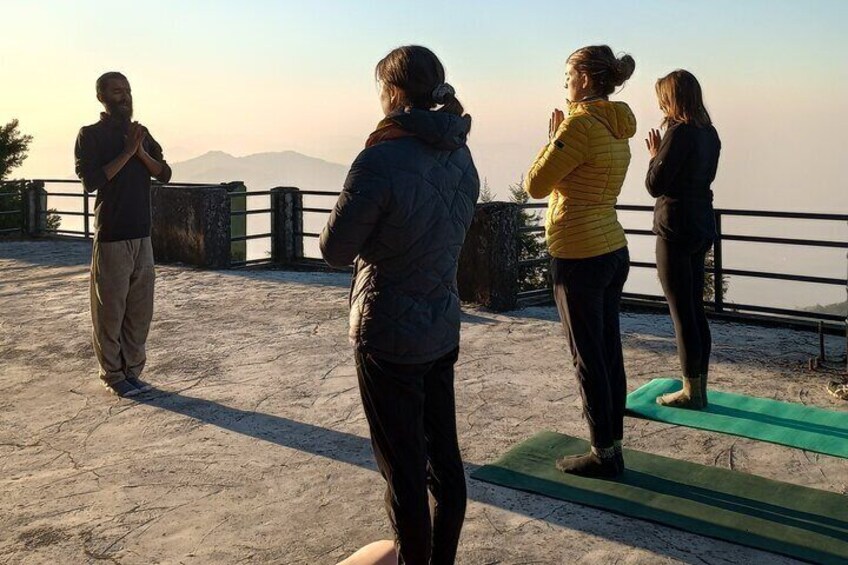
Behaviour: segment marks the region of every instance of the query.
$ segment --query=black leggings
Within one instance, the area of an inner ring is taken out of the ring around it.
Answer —
[[[463,466],[457,439],[454,392],[454,367],[458,354],[458,349],[433,362],[411,365],[392,363],[378,359],[361,351],[356,351],[356,363],[362,400],[371,433],[372,445],[378,466],[387,484],[385,501],[388,514],[396,535],[400,565],[450,565],[454,563],[466,508],[466,486]],[[431,516],[430,495],[433,503]]]
[[[710,241],[693,243],[670,241],[658,237],[656,241],[656,260],[658,273],[669,307],[675,330],[681,367],[685,378],[698,378],[707,375],[711,348],[711,334],[704,307],[703,297],[705,281],[705,255],[713,243]]]
[[[552,275],[554,287],[554,296],[563,326],[567,335],[583,402],[583,410],[589,426],[591,445],[601,448],[613,447],[614,441],[622,439],[627,388],[622,349],[619,316],[621,296],[629,271],[629,252],[626,247],[611,253],[584,259],[566,259],[554,258],[552,262]]]

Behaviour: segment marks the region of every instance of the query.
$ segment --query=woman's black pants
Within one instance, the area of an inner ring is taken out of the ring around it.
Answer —
[[[454,389],[454,366],[459,353],[457,349],[433,362],[411,365],[386,362],[361,351],[356,351],[356,363],[361,396],[371,435],[372,445],[378,466],[387,484],[385,503],[397,540],[400,563],[404,565],[450,565],[454,562],[466,508],[466,483],[457,438]]]
[[[607,448],[623,437],[623,422],[626,398],[626,377],[624,368],[619,317],[621,296],[629,271],[629,253],[627,247],[610,253],[585,259],[553,259],[551,269],[554,288],[554,296],[562,323],[567,335],[581,393],[585,418],[589,425],[592,446]]]
[[[711,241],[688,242],[684,241],[670,241],[658,237],[656,243],[656,261],[659,278],[668,303],[675,330],[679,357],[683,375],[688,378],[706,377],[711,349],[711,334],[704,307],[705,265],[706,254],[712,245]]]

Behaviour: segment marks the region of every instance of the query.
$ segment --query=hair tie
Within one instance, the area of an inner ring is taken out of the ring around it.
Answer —
[[[444,104],[445,100],[448,96],[454,96],[455,92],[454,88],[448,83],[443,83],[436,86],[432,91],[431,96],[434,102],[438,104]]]

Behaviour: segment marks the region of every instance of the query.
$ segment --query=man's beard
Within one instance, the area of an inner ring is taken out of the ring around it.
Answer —
[[[119,102],[111,102],[106,105],[110,115],[123,121],[131,121],[133,114],[132,102],[128,103],[127,107],[122,106]]]

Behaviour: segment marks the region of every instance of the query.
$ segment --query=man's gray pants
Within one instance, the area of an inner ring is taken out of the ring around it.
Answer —
[[[145,345],[153,313],[154,283],[155,278],[153,252],[150,237],[137,239],[109,242],[94,241],[91,267],[90,290],[94,350],[99,364],[99,376],[107,384],[118,382],[131,375],[139,378],[146,362]]]

